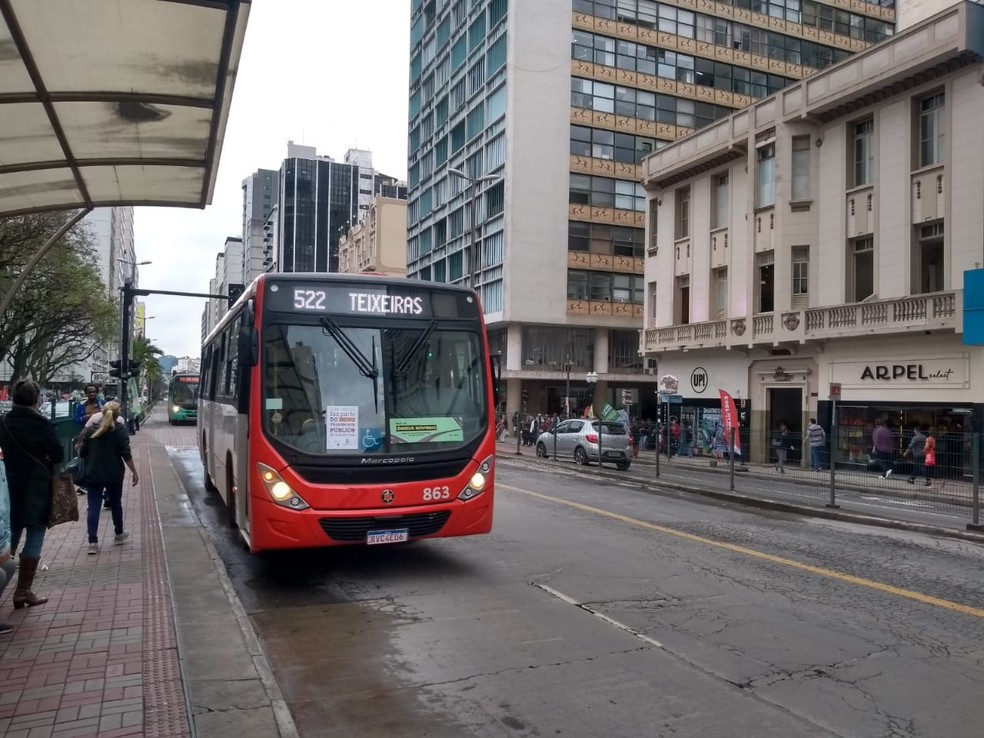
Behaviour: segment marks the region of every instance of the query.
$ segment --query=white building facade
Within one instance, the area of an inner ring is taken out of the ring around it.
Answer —
[[[767,456],[766,434],[784,421],[800,433],[811,416],[830,428],[833,399],[837,399],[838,461],[863,463],[871,443],[860,431],[883,419],[896,428],[924,424],[958,437],[984,425],[984,352],[964,342],[964,273],[984,266],[984,63],[984,6],[961,2],[859,55],[819,73],[654,154],[643,163],[648,202],[645,329],[640,343],[644,356],[659,361],[659,373],[678,377],[682,414],[699,424],[702,412],[716,413],[719,388],[733,394],[752,442],[752,458]]]

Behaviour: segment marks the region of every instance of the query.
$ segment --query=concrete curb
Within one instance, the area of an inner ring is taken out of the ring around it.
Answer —
[[[939,526],[868,515],[840,510],[798,504],[785,501],[702,488],[670,482],[650,481],[634,477],[627,477],[617,473],[591,467],[579,467],[579,472],[599,478],[613,480],[626,485],[634,486],[648,493],[655,494],[669,490],[772,511],[783,512],[805,516],[919,533],[984,544],[984,534]],[[529,467],[533,465],[517,457],[497,456],[497,461],[510,463],[516,466]],[[538,458],[537,468],[542,468],[543,463],[559,468],[564,462]]]
[[[189,548],[200,542],[202,563],[209,561],[231,614],[242,640],[238,642],[228,632],[222,642],[223,653],[233,656],[236,663],[252,665],[268,704],[269,720],[275,725],[279,738],[300,738],[296,726],[246,612],[236,594],[221,557],[209,538],[197,512],[188,501],[187,491],[165,447],[159,446],[167,461],[176,489],[181,514],[193,520],[196,536],[183,536],[180,542],[183,558],[189,558]],[[212,723],[206,729],[198,723],[217,715],[231,716],[232,712],[241,711],[246,721],[264,709],[263,705],[255,702],[246,707],[239,704],[240,697],[220,693],[196,694],[196,689],[202,689],[202,676],[195,677],[186,666],[186,659],[196,656],[190,643],[202,640],[195,637],[196,623],[185,623],[175,594],[178,588],[188,589],[188,582],[169,565],[167,571],[171,607],[174,612],[179,648],[179,658],[185,691],[189,704],[189,715],[193,734],[224,736],[244,735],[236,729],[241,728],[243,720],[231,720],[221,726]],[[165,551],[178,543],[173,534],[167,535],[166,511],[161,517],[161,525],[165,540]],[[207,578],[211,572],[201,571],[194,579],[199,581]],[[208,702],[207,712],[197,712],[197,704]],[[161,490],[155,485],[157,504],[161,506]],[[205,680],[221,684],[224,679],[210,677]],[[256,724],[267,736],[272,733]],[[176,500],[167,500],[166,508]]]

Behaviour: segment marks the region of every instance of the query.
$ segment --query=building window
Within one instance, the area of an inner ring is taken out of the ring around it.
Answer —
[[[758,281],[756,292],[758,312],[763,313],[773,312],[774,308],[774,251],[770,250],[756,254],[755,258]]]
[[[729,219],[729,200],[730,196],[729,185],[729,175],[726,173],[713,177],[713,188],[712,227],[714,229],[727,227]]]
[[[650,309],[650,316],[654,325],[657,318],[657,282],[649,282],[648,296]]]
[[[860,302],[874,295],[874,245],[872,236],[850,240],[848,246],[848,262],[853,268],[848,270],[848,281],[847,290],[849,302]]]
[[[649,221],[648,225],[649,229],[648,253],[654,255],[658,252],[657,240],[658,212],[660,201],[654,198],[649,202]]]
[[[675,208],[675,240],[689,238],[690,234],[690,186],[678,188],[676,191]]]
[[[727,267],[722,267],[712,271],[712,285],[714,290],[713,294],[712,315],[719,320],[727,318],[728,294],[728,284]]]
[[[917,294],[923,294],[941,291],[945,289],[944,278],[944,225],[942,221],[918,227],[918,236],[913,256],[913,286],[912,293]]]
[[[690,320],[690,284],[689,275],[685,275],[677,277],[675,283],[674,306],[674,325],[680,325],[689,324]]]
[[[810,200],[810,135],[801,135],[792,137],[792,169],[791,200],[796,201]]]
[[[758,182],[756,207],[766,207],[774,205],[775,201],[776,168],[775,155],[775,144],[771,143],[757,149],[757,182]]]
[[[942,91],[931,96],[922,98],[919,103],[920,167],[924,167],[943,162],[944,156],[944,127],[945,97]]]
[[[808,307],[809,297],[809,246],[793,246],[791,251],[792,257],[791,271],[792,279],[792,308],[801,309]]]
[[[854,141],[853,154],[854,158],[853,175],[853,186],[858,187],[872,184],[874,175],[874,145],[873,136],[874,132],[873,119],[869,119],[853,125],[853,137]]]

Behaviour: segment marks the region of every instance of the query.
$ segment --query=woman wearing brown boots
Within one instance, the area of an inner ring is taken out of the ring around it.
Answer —
[[[18,380],[11,390],[12,409],[0,420],[0,447],[3,451],[10,497],[11,539],[10,549],[12,554],[17,551],[21,536],[25,534],[25,542],[20,554],[17,581],[12,600],[15,609],[44,604],[48,599],[36,595],[31,589],[37,570],[51,506],[51,483],[55,466],[64,459],[64,450],[57,438],[53,424],[37,410],[40,392],[37,384],[29,380]]]

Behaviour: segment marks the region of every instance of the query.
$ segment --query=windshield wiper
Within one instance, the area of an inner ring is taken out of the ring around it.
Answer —
[[[326,333],[335,340],[345,353],[356,366],[361,375],[372,380],[373,384],[375,410],[378,414],[378,383],[379,373],[376,361],[376,352],[375,335],[372,336],[371,359],[367,358],[361,350],[331,317],[325,316],[319,319]]]
[[[437,320],[432,320],[424,331],[420,334],[401,359],[395,370],[395,376],[401,377],[405,375],[411,360],[433,333],[437,326]]]

